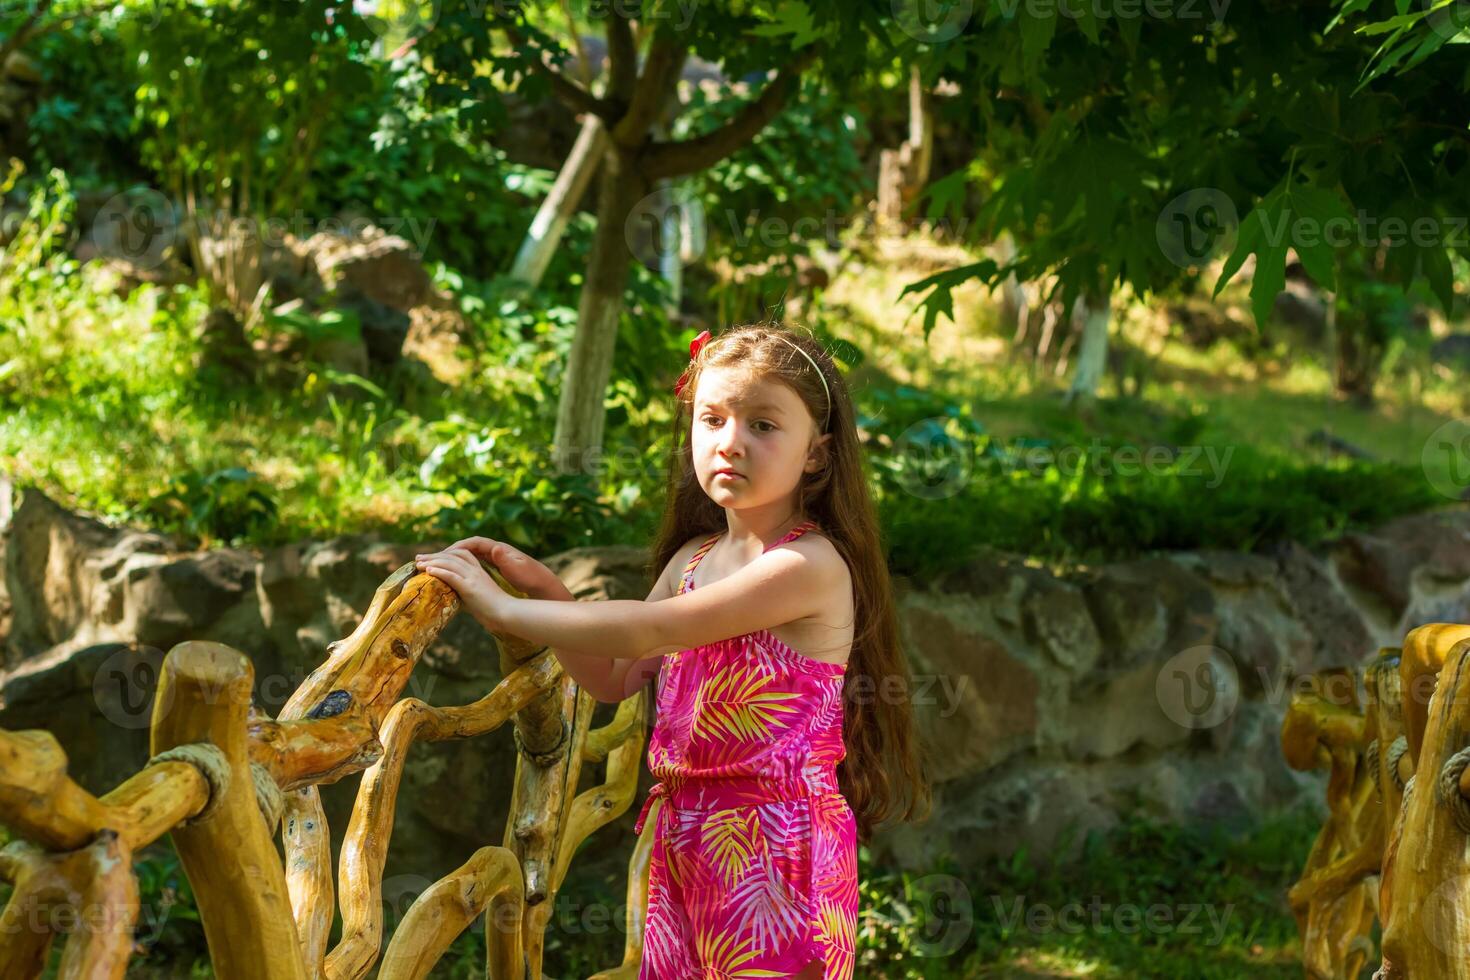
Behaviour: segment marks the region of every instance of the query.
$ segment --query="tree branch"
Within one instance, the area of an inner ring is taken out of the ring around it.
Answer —
[[[725,158],[747,143],[766,127],[784,105],[790,89],[818,54],[813,45],[779,71],[775,79],[768,82],[758,98],[746,105],[740,113],[720,127],[701,136],[683,141],[654,143],[641,154],[640,161],[645,175],[650,179],[678,176],[702,170]]]
[[[611,133],[614,140],[624,146],[639,146],[646,139],[650,128],[661,113],[672,82],[677,78],[688,55],[687,48],[674,42],[666,34],[660,33],[654,36],[639,79],[627,111]]]
[[[525,51],[534,70],[548,79],[555,94],[575,111],[593,113],[610,125],[617,120],[614,108],[605,100],[597,97],[543,61],[538,51],[531,50],[522,35],[512,26],[505,24],[504,29],[509,40],[519,48]]]
[[[0,66],[4,65],[5,61],[29,39],[37,23],[44,15],[54,0],[40,0],[27,18],[0,46]]]
[[[637,48],[628,20],[617,11],[614,4],[608,19],[606,32],[608,45],[609,75],[607,93],[614,102],[625,105],[633,98],[637,82],[638,63]]]

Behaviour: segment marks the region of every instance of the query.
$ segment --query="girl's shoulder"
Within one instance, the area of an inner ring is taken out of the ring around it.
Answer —
[[[849,572],[847,563],[834,541],[819,528],[812,528],[794,539],[771,549],[788,548],[795,550],[823,570],[835,574],[844,574]]]

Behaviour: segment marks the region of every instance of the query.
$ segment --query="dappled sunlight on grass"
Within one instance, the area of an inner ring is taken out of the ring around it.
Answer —
[[[970,877],[984,883],[985,894],[974,894],[975,949],[964,950],[965,976],[992,980],[1047,978],[1235,980],[1242,977],[1300,978],[1299,943],[1284,893],[1304,863],[1319,821],[1309,808],[1263,815],[1254,827],[1165,826],[1131,815],[1111,830],[1089,836],[1078,859],[1058,865],[1048,853],[1027,854],[1025,850],[976,870]]]
[[[1118,396],[1113,372],[1104,376],[1098,405],[1080,414],[1062,404],[1069,381],[1009,356],[1009,338],[998,336],[997,300],[971,284],[955,291],[955,319],[942,318],[926,345],[914,298],[896,299],[905,285],[929,273],[927,268],[852,262],[824,293],[820,312],[831,315],[830,328],[857,341],[871,356],[863,374],[877,383],[934,386],[967,403],[974,418],[1000,439],[1030,438],[1082,444],[1094,436],[1142,445],[1191,443],[1218,447],[1247,446],[1303,464],[1328,464],[1342,458],[1341,448],[1355,447],[1377,461],[1425,467],[1429,477],[1442,485],[1449,460],[1424,449],[1437,428],[1470,409],[1455,373],[1429,363],[1424,350],[1403,353],[1393,372],[1378,381],[1376,405],[1367,409],[1345,402],[1333,393],[1332,378],[1318,353],[1278,341],[1272,350],[1254,359],[1224,338],[1201,351],[1173,333],[1158,299],[1145,306],[1124,300],[1114,346],[1127,343],[1151,358],[1141,399]],[[1222,318],[1253,327],[1242,291],[1227,290],[1219,299]]]

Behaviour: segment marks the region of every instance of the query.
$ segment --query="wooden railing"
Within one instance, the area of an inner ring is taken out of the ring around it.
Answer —
[[[1470,626],[1435,623],[1409,632],[1402,648],[1384,648],[1364,665],[1362,671],[1336,670],[1313,674],[1310,685],[1294,696],[1283,725],[1282,744],[1288,763],[1299,770],[1328,769],[1328,814],[1301,877],[1288,894],[1302,937],[1305,975],[1312,980],[1356,979],[1366,964],[1378,962],[1377,980],[1470,980],[1470,676]],[[1381,926],[1381,951],[1375,958],[1371,933],[1376,919]],[[1361,677],[1364,696],[1359,699],[1356,681]]]
[[[61,978],[122,978],[132,952],[140,899],[131,856],[170,832],[197,901],[216,976],[226,980],[349,980],[365,976],[378,961],[384,933],[382,881],[399,784],[413,744],[486,735],[510,721],[519,752],[502,843],[486,846],[415,899],[388,942],[378,975],[385,980],[425,977],[459,934],[485,915],[488,978],[541,978],[544,931],[573,854],[586,837],[627,811],[634,797],[643,741],[643,694],[623,701],[610,725],[590,731],[594,701],[565,674],[551,652],[499,636],[503,681],[474,704],[440,708],[400,695],[421,656],[460,607],[456,592],[408,563],[381,584],[356,631],[328,647],[328,659],[309,676],[274,719],[256,713],[251,702],[253,671],[249,657],[220,643],[185,642],[168,651],[155,695],[149,765],[100,798],[68,779],[65,754],[46,731],[0,732],[0,818],[17,838],[0,851],[0,875],[14,887],[0,920],[0,980],[40,976],[60,922],[72,924],[61,959]],[[593,980],[630,980],[638,974],[653,820],[649,819],[629,864],[627,939],[623,963]],[[318,787],[355,773],[363,774],[340,852],[335,894],[328,831]],[[573,797],[583,764],[605,764],[603,783]],[[329,932],[338,900],[343,923],[340,942],[328,950]],[[272,839],[280,829],[285,862]]]

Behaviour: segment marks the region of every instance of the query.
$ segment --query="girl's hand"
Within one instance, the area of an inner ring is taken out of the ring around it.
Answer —
[[[510,585],[531,597],[541,599],[572,600],[572,594],[555,574],[543,564],[507,543],[484,537],[471,537],[456,542],[448,547],[464,549],[493,565]]]
[[[458,593],[465,609],[488,631],[498,632],[505,605],[511,598],[482,566],[476,555],[466,548],[452,546],[441,552],[417,556],[415,560],[416,567],[422,572],[432,575],[451,587]]]

